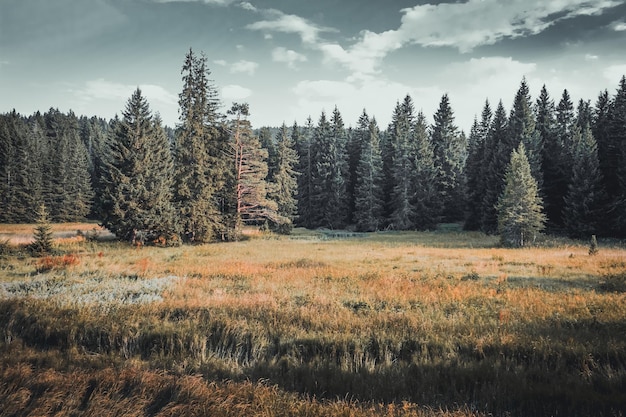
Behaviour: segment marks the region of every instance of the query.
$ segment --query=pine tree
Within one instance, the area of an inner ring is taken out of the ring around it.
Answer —
[[[470,133],[468,147],[468,156],[465,170],[467,181],[467,196],[468,200],[467,209],[467,215],[464,227],[467,230],[477,230],[481,228],[482,208],[482,201],[484,197],[486,188],[485,179],[485,151],[487,136],[491,122],[492,114],[491,108],[487,99],[481,115],[481,121],[475,120]]]
[[[505,189],[497,203],[498,221],[498,228],[503,246],[522,247],[531,245],[537,236],[544,228],[545,216],[542,212],[542,202],[539,196],[536,181],[532,175],[530,165],[526,156],[524,144],[520,143],[519,147],[512,152],[510,162],[505,173]]]
[[[295,122],[292,131],[292,138],[295,145],[298,156],[298,163],[296,171],[299,173],[298,180],[298,191],[297,195],[298,207],[298,213],[297,224],[308,228],[312,228],[314,223],[314,188],[313,184],[314,178],[314,161],[313,154],[314,148],[313,143],[313,134],[315,130],[312,119],[308,117],[306,126],[301,130]]]
[[[612,199],[612,210],[615,215],[615,231],[613,234],[619,237],[626,237],[626,76],[622,76],[618,90],[611,104],[609,116],[609,134],[610,148],[615,149],[615,155],[611,160],[607,161],[607,165],[617,164],[615,172],[607,183],[607,188],[611,187],[613,192]]]
[[[536,128],[535,116],[532,109],[532,103],[528,86],[524,77],[516,94],[509,118],[508,124],[509,134],[509,143],[512,148],[516,148],[520,142],[524,142],[527,157],[531,166],[531,171],[538,184],[540,191],[543,185],[543,174],[542,165],[543,143],[541,134]]]
[[[178,241],[175,215],[172,203],[172,159],[165,134],[158,118],[154,122],[147,102],[138,87],[128,101],[121,120],[116,121],[108,141],[102,183],[104,187],[103,194],[103,213],[102,223],[120,239],[130,241],[161,238],[171,243]]]
[[[266,149],[268,153],[267,163],[268,167],[268,172],[267,181],[272,183],[277,167],[277,145],[272,137],[271,131],[269,127],[262,127],[259,131],[258,138],[262,148]]]
[[[413,103],[411,97],[407,95],[402,103],[397,106],[392,117],[392,122],[389,130],[391,147],[393,151],[391,171],[393,187],[391,191],[391,210],[390,223],[395,230],[408,230],[413,228],[413,220],[416,214],[412,201],[413,186],[412,182],[415,156],[413,130],[415,116]]]
[[[365,142],[369,141],[370,137],[370,118],[364,108],[362,113],[358,120],[356,128],[349,131],[349,137],[347,149],[348,169],[347,186],[346,186],[348,206],[348,223],[353,224],[357,223],[356,213],[357,209],[356,204],[356,190],[358,179],[358,175],[357,171],[362,151],[365,146]]]
[[[362,116],[359,122],[358,131],[360,136],[362,133],[363,125],[367,120],[367,137],[360,142],[360,149],[359,160],[356,167],[354,199],[355,203],[354,219],[356,224],[357,230],[365,232],[377,230],[382,225],[383,206],[384,202],[382,192],[382,161],[379,137],[380,133],[375,119],[370,120]]]
[[[219,106],[216,89],[208,79],[210,73],[206,65],[206,56],[197,57],[191,49],[186,55],[182,70],[183,78],[183,90],[179,96],[180,116],[180,124],[177,130],[175,150],[174,203],[179,215],[180,226],[185,240],[196,242],[205,242],[218,239],[228,239],[232,232],[232,223],[226,213],[233,209],[229,204],[229,196],[225,186],[229,174],[232,170],[227,168],[225,155],[228,149],[228,136],[217,110]]]
[[[35,240],[30,244],[29,248],[34,255],[39,256],[51,253],[53,241],[52,236],[52,230],[48,213],[44,204],[41,204],[36,211],[37,220],[37,224],[34,235]]]
[[[267,160],[268,153],[266,149],[262,148],[258,138],[253,134],[249,120],[249,107],[247,103],[234,103],[228,113],[234,117],[230,123],[233,175],[233,189],[235,201],[234,238],[238,239],[242,232],[241,228],[242,224],[259,224],[267,219],[278,223],[276,212],[276,202],[269,200],[266,179],[268,173]]]
[[[294,144],[292,138],[289,134],[287,126],[283,124],[277,134],[276,139],[276,166],[274,175],[272,181],[272,191],[270,195],[271,199],[276,202],[276,218],[273,222],[273,227],[278,233],[287,234],[291,232],[297,212],[297,202],[296,198],[298,185],[298,178],[295,168],[298,163],[298,156],[294,148]]]
[[[411,196],[410,203],[413,208],[413,218],[411,219],[414,229],[421,230],[426,230],[435,228],[440,219],[439,217],[442,211],[437,188],[437,171],[435,164],[433,147],[428,134],[428,127],[425,115],[420,111],[417,115],[413,128],[413,150],[414,158],[412,162],[413,170],[411,177]]]
[[[573,156],[572,176],[564,200],[565,205],[563,216],[565,228],[570,236],[580,238],[586,237],[597,234],[603,217],[602,212],[603,206],[606,202],[606,195],[603,188],[597,153],[597,145],[588,126],[581,131],[581,127],[575,126],[573,134],[573,141],[574,145]]]
[[[464,175],[463,171],[467,154],[467,144],[463,135],[459,134],[458,129],[454,123],[454,115],[447,94],[443,94],[438,109],[434,116],[434,124],[431,130],[431,141],[433,145],[435,164],[438,170],[437,186],[443,206],[442,221],[451,222],[462,220],[464,216],[465,204]]]
[[[498,200],[504,189],[504,176],[507,164],[510,159],[511,148],[508,142],[507,115],[501,100],[497,107],[485,140],[484,167],[484,193],[482,203],[482,208],[481,229],[487,233],[495,233],[497,230],[497,216],[496,205]]]

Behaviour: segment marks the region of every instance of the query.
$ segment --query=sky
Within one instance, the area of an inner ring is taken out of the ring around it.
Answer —
[[[408,94],[430,122],[443,94],[448,94],[458,127],[468,132],[475,116],[480,114],[486,99],[494,109],[500,99],[508,111],[521,81],[525,76],[534,100],[544,83],[555,102],[566,88],[573,100],[595,100],[604,88],[613,94],[626,70],[626,0],[471,0],[465,1],[373,0],[0,0],[0,114],[14,109],[26,115],[52,107],[82,115],[110,118],[121,113],[133,90],[139,86],[154,112],[158,112],[166,124],[173,127],[178,123],[178,95],[182,89],[181,68],[187,50],[204,53],[225,112],[233,102],[248,102],[252,127],[304,124],[309,116],[317,123],[322,111],[330,114],[337,105],[347,126],[354,126],[363,110],[376,118],[382,129],[388,125],[395,105]]]

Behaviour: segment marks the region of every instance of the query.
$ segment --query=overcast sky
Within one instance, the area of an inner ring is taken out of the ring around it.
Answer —
[[[174,126],[178,119],[177,97],[182,85],[180,71],[187,49],[206,53],[213,81],[220,91],[224,110],[234,101],[249,102],[253,126],[304,123],[309,114],[316,123],[322,110],[329,112],[337,105],[347,125],[354,125],[364,108],[386,128],[396,102],[410,93],[418,110],[422,109],[430,121],[443,93],[448,93],[458,126],[467,131],[487,98],[494,108],[501,98],[508,111],[523,75],[527,79],[534,99],[544,83],[556,102],[566,87],[573,99],[596,99],[602,89],[614,94],[621,76],[626,73],[626,0],[476,0],[449,2],[413,0],[109,0],[0,0],[0,113],[14,109],[25,115],[55,107],[65,111],[108,118],[120,113],[135,87],[140,86],[153,111],[158,111],[168,126]]]

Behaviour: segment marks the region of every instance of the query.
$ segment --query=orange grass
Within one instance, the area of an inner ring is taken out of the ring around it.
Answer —
[[[589,257],[587,244],[568,241],[560,246],[514,250],[495,247],[495,238],[473,233],[378,233],[345,240],[319,240],[313,232],[297,231],[293,238],[251,234],[244,242],[172,248],[145,247],[138,249],[119,243],[74,242],[65,246],[80,255],[80,263],[67,270],[53,270],[38,279],[65,280],[129,278],[126,282],[172,276],[181,278],[164,287],[161,302],[115,308],[97,304],[81,308],[60,296],[44,301],[25,299],[10,301],[0,302],[5,363],[21,363],[16,345],[31,346],[35,357],[46,349],[58,349],[62,359],[37,359],[57,371],[56,378],[83,378],[68,371],[87,362],[108,376],[108,361],[150,369],[149,377],[174,378],[154,371],[167,371],[178,375],[201,374],[208,381],[232,381],[223,386],[238,387],[227,408],[234,414],[239,400],[248,415],[302,415],[298,409],[282,414],[271,404],[282,401],[293,402],[317,415],[429,415],[425,408],[459,410],[458,414],[434,411],[432,415],[471,415],[468,410],[511,415],[599,415],[626,411],[626,294],[619,286],[607,287],[606,282],[626,275],[626,249],[601,245],[599,254]],[[0,272],[0,282],[22,282],[37,271],[32,259],[9,257]],[[260,409],[250,408],[241,386],[263,397],[266,384],[244,384],[244,380],[262,380],[278,386]],[[24,396],[23,386],[16,382],[11,395]],[[289,392],[326,398],[322,403]],[[337,398],[357,398],[359,402],[333,400]]]

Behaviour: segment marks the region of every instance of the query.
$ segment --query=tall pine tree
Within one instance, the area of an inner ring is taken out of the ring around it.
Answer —
[[[360,118],[357,130],[359,135],[363,134],[363,130],[366,128],[367,136],[360,143],[360,148],[359,159],[356,168],[354,197],[355,205],[354,218],[357,230],[366,232],[378,230],[382,223],[383,210],[382,177],[382,162],[379,137],[380,132],[375,119],[370,120],[365,114]]]
[[[161,238],[173,243],[178,241],[175,214],[172,204],[172,158],[160,120],[153,121],[149,105],[138,88],[129,99],[123,113],[123,118],[115,123],[107,143],[102,182],[103,186],[103,225],[113,232],[119,239],[130,241]]]
[[[226,154],[228,149],[228,136],[221,116],[218,112],[217,90],[208,79],[210,73],[206,65],[207,58],[203,56],[197,57],[191,49],[186,55],[182,69],[183,89],[179,96],[180,116],[180,123],[177,130],[175,152],[174,202],[180,217],[179,221],[185,240],[195,242],[205,242],[218,239],[228,239],[232,234],[232,224],[224,214],[233,208],[229,206],[229,195],[223,191],[230,171],[227,166]]]
[[[439,107],[434,116],[434,124],[431,130],[431,141],[433,145],[435,164],[438,170],[437,186],[443,207],[442,218],[443,222],[452,222],[464,219],[465,201],[464,178],[464,168],[467,155],[467,144],[464,136],[459,133],[457,127],[454,123],[454,115],[447,94],[444,94],[440,101]]]
[[[530,165],[526,157],[524,144],[520,143],[519,147],[512,152],[510,160],[506,170],[504,191],[498,201],[497,207],[498,217],[498,230],[503,245],[511,247],[522,247],[531,245],[537,236],[544,228],[545,216],[542,211],[542,202],[539,196],[537,184],[532,174]]]

